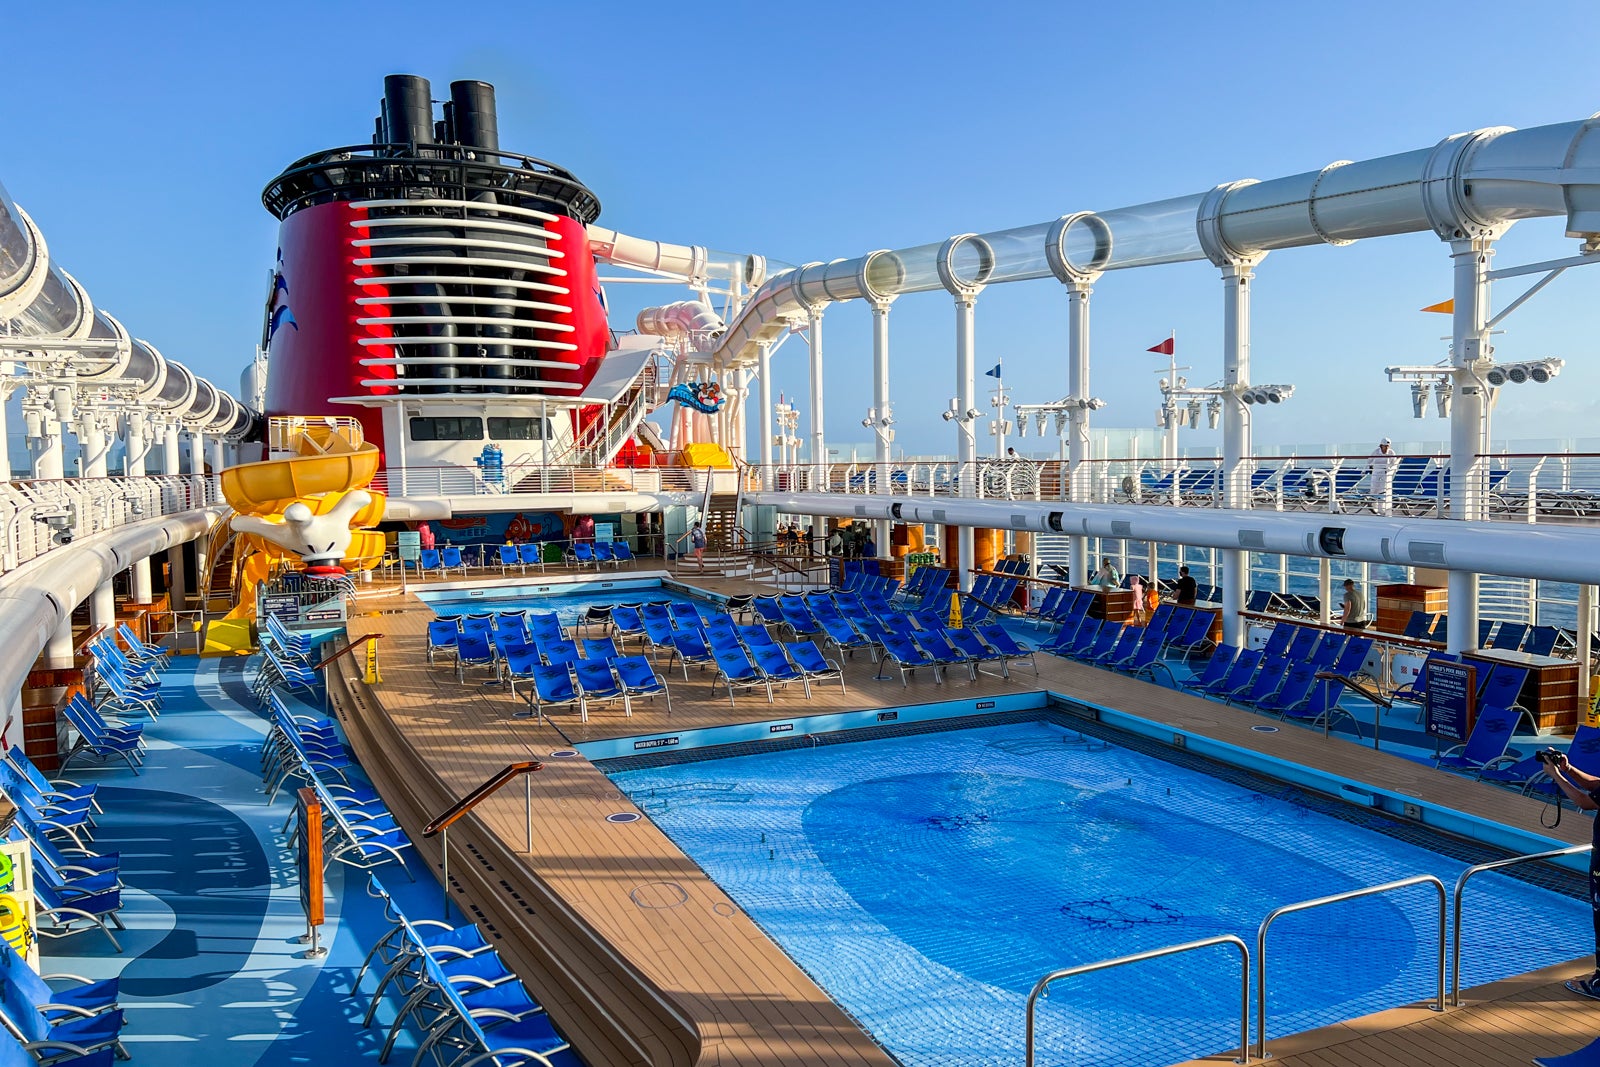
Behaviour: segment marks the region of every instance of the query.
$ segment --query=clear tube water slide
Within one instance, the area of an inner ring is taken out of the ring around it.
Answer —
[[[250,423],[249,415],[238,402],[161,355],[152,345],[131,336],[117,319],[94,306],[83,286],[50,259],[47,243],[37,227],[0,184],[0,320],[8,323],[13,336],[58,342],[84,341],[111,342],[109,347],[99,346],[76,363],[77,380],[87,383],[133,383],[130,399],[203,432],[242,435]]]
[[[1530,217],[1566,215],[1568,236],[1588,238],[1600,232],[1600,124],[1593,118],[1521,130],[1495,127],[1454,135],[1430,147],[1361,162],[1338,161],[1322,168],[1272,180],[1232,182],[1201,193],[1101,212],[1084,212],[1021,227],[772,272],[755,293],[718,341],[714,361],[722,368],[756,362],[759,342],[773,340],[809,305],[969,285],[976,286],[1051,277],[1091,277],[1101,272],[1207,259],[1220,263],[1283,248],[1432,230],[1445,240]],[[740,256],[710,261],[704,249],[663,244],[603,231],[615,261],[685,275],[711,261],[731,272]]]

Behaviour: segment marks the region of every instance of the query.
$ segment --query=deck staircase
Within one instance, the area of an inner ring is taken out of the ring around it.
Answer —
[[[702,518],[708,544],[699,567],[688,553],[669,564],[674,574],[690,580],[697,575],[749,580],[756,591],[802,592],[827,587],[829,579],[828,561],[778,555],[771,545],[752,545],[737,521],[738,496],[731,494],[713,494]]]

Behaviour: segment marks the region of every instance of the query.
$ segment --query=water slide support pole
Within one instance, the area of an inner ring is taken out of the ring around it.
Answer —
[[[808,322],[810,411],[812,422],[811,439],[812,491],[825,492],[828,488],[828,458],[826,450],[824,422],[824,392],[822,319],[826,304],[812,304],[807,307]],[[828,516],[814,514],[811,518],[812,551],[820,551],[827,538]]]
[[[1229,508],[1249,507],[1251,440],[1251,412],[1239,394],[1250,382],[1250,284],[1254,267],[1261,257],[1234,257],[1222,267],[1224,297],[1223,363],[1224,367],[1223,448],[1224,504]],[[1241,613],[1245,606],[1249,583],[1248,550],[1230,549],[1222,551],[1222,617],[1225,643],[1244,648],[1245,627]]]
[[[956,419],[958,439],[958,484],[960,497],[976,496],[977,473],[976,468],[977,451],[975,421],[968,414],[976,409],[975,356],[975,306],[977,295],[976,291],[957,293],[955,297],[956,323],[956,384],[959,413]],[[958,526],[957,583],[962,591],[970,590],[972,579],[971,572],[975,564],[974,532],[972,526]]]
[[[764,490],[771,491],[775,488],[773,445],[775,436],[771,378],[772,342],[762,341],[759,346],[758,380],[759,432],[760,436],[759,451],[761,469],[761,482]]]
[[[1497,233],[1492,232],[1451,240],[1451,253],[1454,269],[1452,339],[1453,402],[1450,419],[1450,459],[1449,518],[1470,521],[1484,518],[1479,455],[1489,451],[1486,430],[1487,398],[1480,375],[1492,355],[1487,326],[1490,282],[1487,276]],[[1476,572],[1450,570],[1448,577],[1448,607],[1451,619],[1446,647],[1457,654],[1477,647],[1479,578]]]
[[[877,493],[888,497],[894,492],[891,477],[892,445],[890,423],[891,418],[889,348],[889,309],[894,297],[872,300],[874,393],[873,404]],[[888,556],[892,523],[887,519],[877,520],[874,539],[880,555]]]
[[[1090,409],[1085,405],[1090,397],[1090,297],[1093,291],[1091,278],[1066,281],[1069,302],[1068,363],[1068,401],[1076,401],[1068,410],[1068,480],[1070,500],[1084,501],[1088,500],[1088,460],[1090,456]],[[1068,538],[1068,560],[1069,580],[1086,586],[1093,569],[1088,564],[1087,539],[1081,535]]]

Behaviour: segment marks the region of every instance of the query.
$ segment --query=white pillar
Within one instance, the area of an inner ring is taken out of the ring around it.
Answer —
[[[12,467],[9,449],[9,432],[6,407],[10,394],[9,384],[4,378],[0,376],[0,456],[4,459],[3,472],[3,480],[10,481],[12,474]],[[0,374],[10,369],[10,364],[0,364]]]
[[[166,475],[177,475],[182,473],[181,465],[180,431],[177,422],[168,422],[165,427],[163,437],[163,468],[162,473]]]
[[[169,549],[167,554],[169,569],[169,607],[175,611],[186,608],[188,582],[184,560],[184,550],[182,545],[175,545]]]
[[[956,321],[956,396],[960,414],[955,421],[957,428],[959,493],[963,497],[976,496],[977,462],[976,421],[968,414],[976,410],[975,353],[975,310],[976,292],[957,294],[955,299]],[[959,526],[958,530],[957,575],[960,590],[969,590],[972,582],[971,572],[975,564],[974,532],[971,526]]]
[[[214,435],[207,439],[206,459],[214,475],[219,475],[228,464],[226,459],[225,442],[224,438],[219,435]]]
[[[1224,503],[1229,508],[1248,508],[1250,500],[1251,417],[1249,408],[1239,397],[1237,388],[1250,384],[1250,282],[1259,257],[1235,259],[1222,267],[1224,298],[1223,359],[1224,370],[1223,451]],[[1221,592],[1224,642],[1242,648],[1246,632],[1240,613],[1245,608],[1249,585],[1248,550],[1231,549],[1223,551]]]
[[[1089,501],[1090,409],[1085,405],[1090,398],[1090,297],[1093,291],[1089,280],[1075,280],[1067,283],[1069,302],[1068,363],[1068,397],[1075,402],[1068,412],[1069,499],[1082,503]],[[1080,585],[1087,585],[1094,568],[1089,565],[1086,539],[1080,535],[1068,539],[1068,560],[1070,580]]]
[[[1478,456],[1489,448],[1484,429],[1487,400],[1477,376],[1472,369],[1475,364],[1488,361],[1492,353],[1487,326],[1489,311],[1489,264],[1493,254],[1493,236],[1481,236],[1451,241],[1454,270],[1452,340],[1453,402],[1450,420],[1450,459],[1449,519],[1472,521],[1483,519],[1483,497]],[[1477,647],[1479,582],[1477,573],[1451,570],[1448,579],[1448,608],[1450,620],[1447,647],[1453,653]]]
[[[1331,624],[1331,559],[1322,556],[1318,561],[1318,578],[1319,622],[1325,625]]]
[[[1576,660],[1579,668],[1580,716],[1580,726],[1584,721],[1592,694],[1589,663],[1592,655],[1592,640],[1596,587],[1587,583],[1579,585],[1578,591]]]
[[[758,405],[760,409],[758,428],[760,439],[758,452],[762,469],[762,488],[770,492],[775,488],[773,448],[775,435],[771,377],[771,342],[762,341],[758,347]]]
[[[37,437],[29,437],[32,450],[32,474],[34,479],[59,479],[64,478],[63,425],[55,415],[50,401],[51,391],[40,387],[35,395],[36,405],[31,405],[38,414]]]
[[[812,470],[811,488],[813,492],[826,492],[828,488],[828,458],[825,440],[823,352],[822,322],[825,304],[808,305],[809,373],[809,394],[812,424],[811,440]],[[827,534],[827,516],[813,515],[811,519],[811,536],[825,541]],[[815,539],[812,546],[820,550],[821,546]]]
[[[71,608],[63,606],[64,614],[47,643],[45,650],[46,667],[71,667],[73,663],[73,635],[71,619]]]
[[[889,308],[893,298],[889,297],[872,301],[873,331],[873,404],[876,423],[873,429],[876,439],[875,453],[877,493],[886,496],[893,495],[891,472],[892,452],[891,429],[888,424],[891,417],[889,348]],[[875,540],[880,555],[888,557],[891,522],[886,519],[877,521]]]
[[[129,478],[142,477],[145,473],[145,460],[149,445],[145,420],[138,416],[130,416],[126,422],[124,471]],[[148,556],[134,561],[129,570],[131,600],[136,603],[149,603],[152,593],[151,566]]]
[[[113,627],[115,623],[115,598],[113,582],[109,579],[95,589],[90,598],[90,619],[92,627]]]
[[[106,478],[106,459],[110,452],[110,443],[99,411],[82,411],[78,420],[78,464],[85,478]]]

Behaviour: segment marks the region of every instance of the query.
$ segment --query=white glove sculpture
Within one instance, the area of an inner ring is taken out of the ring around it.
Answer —
[[[278,523],[251,516],[235,515],[231,521],[235,531],[256,535],[300,556],[309,570],[341,570],[340,561],[344,558],[353,538],[350,522],[356,513],[371,503],[372,495],[364,490],[351,490],[326,514],[314,515],[306,503],[296,502],[284,509],[282,522]]]

